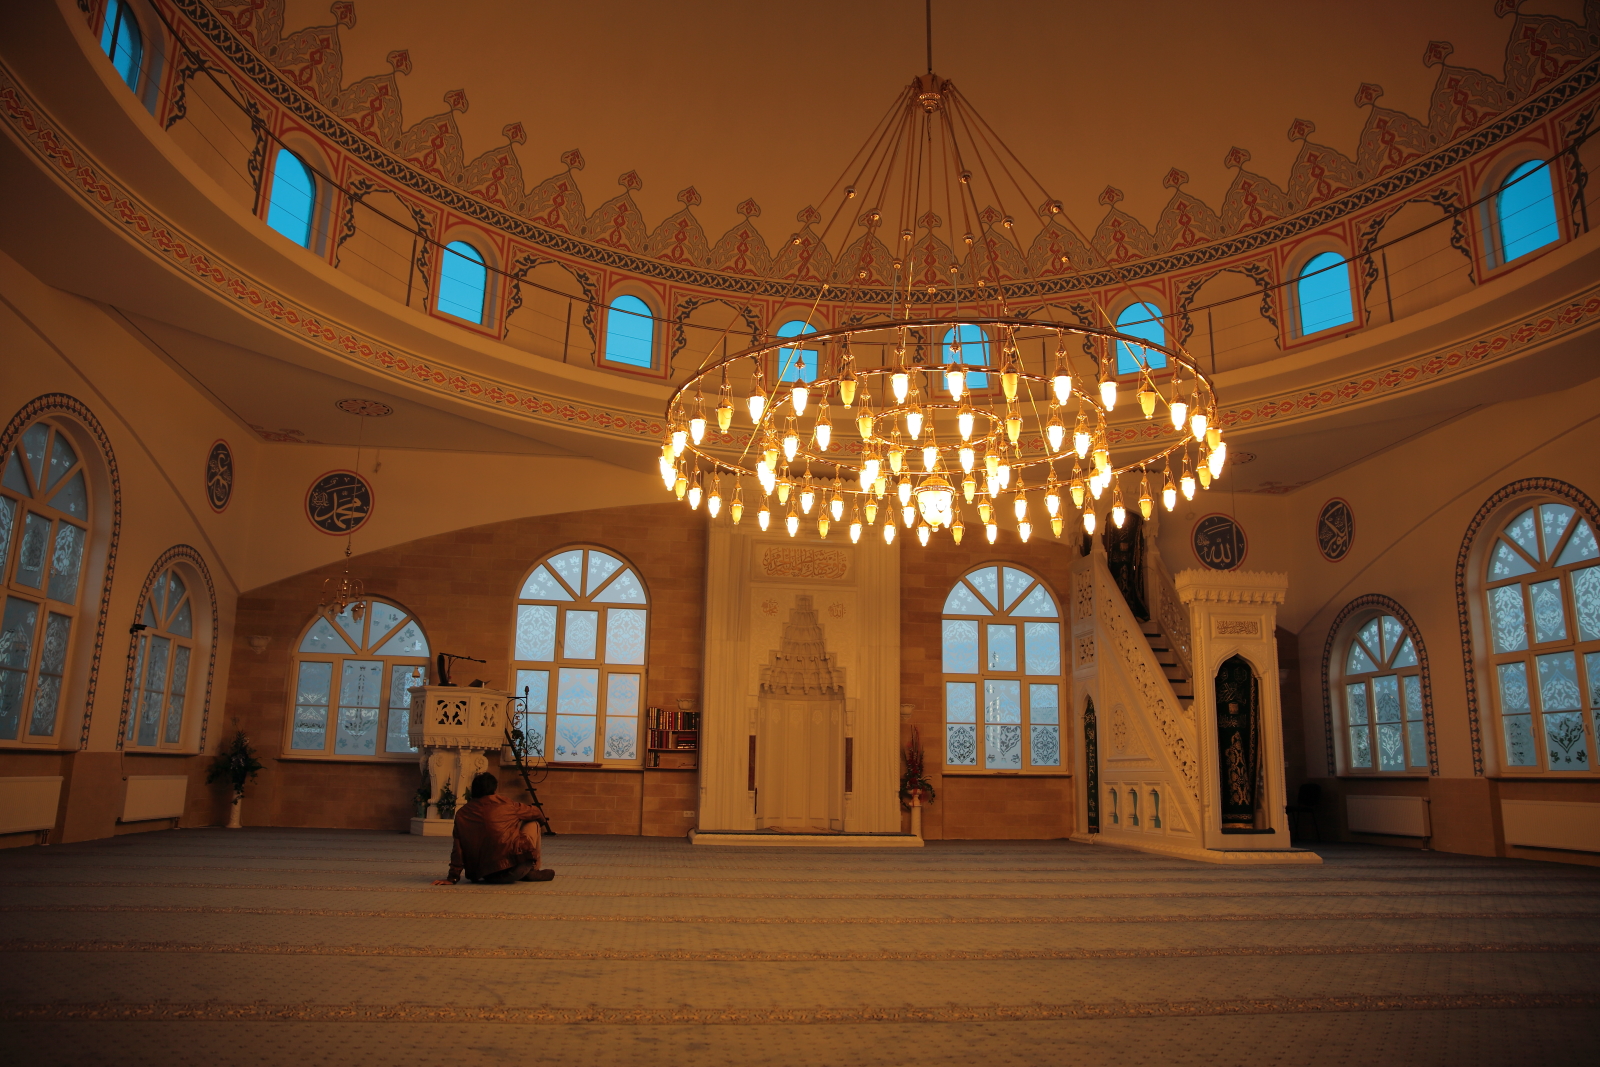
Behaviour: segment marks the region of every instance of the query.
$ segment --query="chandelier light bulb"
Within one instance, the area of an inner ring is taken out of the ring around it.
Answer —
[[[986,451],[984,458],[984,466],[990,478],[997,477],[1000,464],[1000,459],[998,453],[991,451]]]
[[[893,544],[896,533],[896,528],[893,523],[885,522],[882,527],[884,543],[889,544]]]
[[[849,527],[849,533],[852,544],[859,543],[862,530],[862,523],[858,520],[853,520]]]
[[[1097,471],[1103,474],[1110,471],[1110,453],[1105,441],[1102,437],[1096,444],[1093,454],[1094,464]]]
[[[953,540],[956,545],[960,545],[964,535],[964,525],[960,520],[959,515],[957,515],[955,521],[952,525],[950,530]]]
[[[1093,536],[1097,523],[1096,513],[1092,509],[1083,512],[1083,523],[1085,531],[1088,535]]]
[[[1073,504],[1074,509],[1082,510],[1086,494],[1086,489],[1084,481],[1080,478],[1072,482],[1069,489]]]
[[[1030,538],[1032,530],[1032,525],[1027,520],[1019,521],[1017,526],[1018,534],[1022,542],[1026,543]]]
[[[866,457],[863,465],[862,472],[864,485],[874,482],[878,477],[881,467],[881,461],[876,455]]]
[[[1013,405],[1008,412],[1005,425],[1008,438],[1013,445],[1018,444],[1022,428],[1023,422],[1020,412]]]
[[[869,404],[864,400],[861,408],[856,417],[856,423],[859,434],[863,440],[870,440],[873,434],[874,418]]]
[[[1054,518],[1058,516],[1061,508],[1061,497],[1058,488],[1053,484],[1048,487],[1044,500],[1047,512],[1050,517]]]
[[[791,483],[786,479],[777,481],[777,493],[780,505],[787,504],[791,493]]]
[[[831,438],[831,423],[819,420],[813,431],[820,452],[827,452],[830,446]]]
[[[1107,483],[1100,472],[1096,472],[1089,480],[1089,488],[1093,499],[1097,500],[1102,496]]]
[[[1142,487],[1141,495],[1138,502],[1139,510],[1142,518],[1148,520],[1152,515],[1154,508],[1154,502],[1150,494],[1147,481]]]
[[[1175,509],[1177,497],[1177,489],[1174,483],[1169,469],[1166,474],[1162,495],[1162,503],[1165,510],[1170,512]]]
[[[1073,436],[1075,453],[1081,459],[1086,457],[1092,444],[1093,438],[1086,425],[1085,417],[1080,412],[1075,426]]]
[[[816,497],[814,489],[808,484],[803,487],[799,497],[801,509],[804,514],[809,515],[815,503]]]
[[[1002,489],[1008,488],[1011,480],[1012,466],[1008,463],[1002,463],[998,468],[996,476],[999,483]]]
[[[1174,429],[1182,431],[1187,420],[1188,404],[1175,395],[1170,405],[1170,414]]]
[[[965,500],[969,504],[973,502],[976,491],[976,481],[971,472],[969,470],[962,480],[961,484],[963,496]]]
[[[897,404],[905,404],[909,394],[910,382],[908,373],[903,370],[897,370],[891,376],[891,388]]]
[[[689,426],[690,438],[696,445],[700,444],[703,439],[706,430],[707,422],[703,414],[697,413],[690,421]]]
[[[831,522],[829,516],[825,513],[819,515],[817,522],[817,527],[820,538],[826,539],[831,527]]]
[[[963,444],[959,450],[958,455],[960,465],[963,471],[969,474],[973,469],[976,462],[976,451],[968,444]]]
[[[1189,470],[1186,465],[1180,481],[1180,485],[1183,495],[1186,500],[1192,500],[1194,496],[1196,485],[1194,476]]]
[[[963,403],[957,414],[958,430],[963,441],[969,441],[973,433],[975,417],[969,404]]]
[[[730,397],[724,394],[719,401],[716,411],[719,432],[727,433],[731,425],[733,414],[733,405]]]
[[[1221,440],[1221,435],[1220,431],[1216,425],[1212,424],[1208,428],[1205,435],[1207,445],[1214,450],[1219,447]]]
[[[660,475],[666,490],[671,491],[676,477],[676,469],[670,460],[664,457],[658,461]]]
[[[923,413],[918,409],[914,408],[905,414],[907,431],[912,440],[917,440],[920,436],[924,419]]]
[[[1111,512],[1112,519],[1114,526],[1118,529],[1122,529],[1126,519],[1126,508],[1119,502],[1113,505]]]
[[[877,522],[878,506],[876,499],[869,498],[865,506],[866,519],[868,524],[873,524]]]
[[[841,522],[844,508],[844,499],[836,492],[829,503],[829,510],[833,519]]]
[[[1207,462],[1202,461],[1197,471],[1198,480],[1202,489],[1209,489],[1212,479],[1211,468]]]
[[[1014,401],[1017,395],[1020,377],[1018,369],[1014,361],[1008,360],[1001,373],[1002,390],[1008,403]]]
[[[1206,412],[1197,410],[1190,417],[1189,422],[1191,433],[1197,440],[1205,441],[1208,422]]]
[[[690,506],[692,510],[697,510],[703,495],[703,490],[699,484],[691,484],[687,491],[687,495]]]
[[[1066,432],[1064,424],[1058,414],[1053,414],[1046,426],[1046,436],[1050,452],[1059,453],[1064,442]]]
[[[1062,536],[1064,525],[1064,519],[1060,516],[1051,517],[1050,523],[1053,536],[1058,539]]]
[[[898,475],[903,470],[905,452],[903,447],[897,441],[891,445],[888,455],[890,470]]]
[[[792,462],[798,452],[799,436],[791,424],[786,430],[782,440],[782,449],[786,461]]]
[[[953,400],[959,401],[966,390],[966,371],[959,366],[946,371],[946,384],[948,392]]]
[[[766,407],[766,395],[757,385],[747,399],[747,407],[752,425],[759,425]]]
[[[776,476],[774,470],[769,466],[758,466],[757,476],[765,495],[771,495],[776,487]]]
[[[681,455],[687,444],[688,435],[685,429],[680,426],[673,429],[671,437],[671,443],[673,455],[675,459]]]
[[[1064,367],[1058,367],[1052,379],[1052,388],[1057,404],[1064,406],[1071,397],[1073,386],[1073,380],[1071,375],[1065,372]]]
[[[720,514],[722,503],[722,498],[718,489],[713,488],[707,499],[708,512],[712,518],[717,518]]]
[[[1226,463],[1227,445],[1220,441],[1209,454],[1207,462],[1213,478],[1220,477]]]
[[[779,450],[775,435],[769,434],[763,446],[763,456],[768,467],[775,472]]]
[[[1146,382],[1141,384],[1137,396],[1143,416],[1146,420],[1152,419],[1155,411],[1156,403],[1158,397],[1156,392]]]
[[[785,520],[785,524],[788,535],[792,538],[797,535],[799,523],[799,518],[792,509],[787,515]]]
[[[912,488],[911,483],[909,479],[901,479],[897,481],[896,490],[896,494],[902,506],[909,504]]]
[[[998,526],[993,523],[985,523],[985,533],[988,543],[992,545],[996,543],[998,534]]]
[[[929,542],[931,534],[931,527],[920,523],[917,528],[917,533],[918,539],[922,546],[926,547]]]
[[[1013,505],[1014,517],[1019,521],[1026,520],[1028,509],[1028,500],[1024,489],[1019,488],[1014,496]]]
[[[1109,412],[1115,408],[1117,400],[1117,384],[1115,379],[1109,376],[1101,379],[1099,383],[1099,389],[1101,404],[1104,409]]]
[[[791,401],[795,415],[803,415],[809,399],[809,387],[802,384],[796,384],[791,391]]]
[[[674,482],[673,490],[678,500],[683,500],[687,491],[689,486],[688,479],[682,471],[679,471]]]
[[[730,505],[730,517],[733,525],[740,525],[744,510],[744,504],[742,500],[742,487],[736,489],[734,497]]]
[[[770,522],[770,512],[764,502],[758,513],[758,523],[760,530],[764,532],[768,530]]]
[[[880,470],[874,481],[872,491],[876,496],[881,497],[885,495],[887,490],[888,482],[887,474]]]
[[[936,444],[931,441],[922,447],[922,464],[925,472],[931,472],[939,466],[939,450]]]
[[[987,524],[991,522],[993,511],[990,501],[986,496],[978,500],[977,508],[981,521]]]

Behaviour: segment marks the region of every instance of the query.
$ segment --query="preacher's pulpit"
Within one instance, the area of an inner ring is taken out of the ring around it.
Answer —
[[[412,819],[411,833],[424,836],[450,836],[454,820],[439,817],[438,804],[446,785],[450,788],[458,806],[467,802],[471,780],[476,774],[488,770],[488,751],[503,748],[514,694],[478,687],[425,686],[412,689],[408,736],[411,744],[419,750],[419,761],[430,792],[425,816]]]

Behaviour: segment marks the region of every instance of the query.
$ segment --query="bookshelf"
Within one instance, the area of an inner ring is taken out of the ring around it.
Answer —
[[[650,707],[646,713],[646,738],[647,766],[657,768],[673,768],[692,769],[697,767],[698,755],[700,712],[691,710]]]

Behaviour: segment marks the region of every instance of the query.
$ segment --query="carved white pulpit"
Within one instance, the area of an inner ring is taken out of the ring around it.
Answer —
[[[468,802],[471,779],[488,768],[488,751],[503,748],[513,697],[511,693],[476,687],[425,686],[412,689],[409,723],[409,742],[419,750],[419,762],[428,782],[429,798],[425,816],[412,819],[411,833],[424,836],[449,836],[453,830],[453,818],[439,818],[438,805],[446,785],[450,788],[458,807]]]

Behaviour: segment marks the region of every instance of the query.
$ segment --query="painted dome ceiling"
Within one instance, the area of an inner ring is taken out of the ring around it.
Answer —
[[[490,0],[451,4],[301,0],[213,1],[215,9],[274,66],[372,140],[470,194],[572,235],[659,256],[673,233],[695,266],[758,275],[774,271],[773,251],[797,231],[901,87],[925,65],[921,6],[910,0],[753,5],[733,0],[591,6]],[[1332,198],[1474,129],[1598,48],[1600,17],[1580,0],[1423,0],[1286,5],[1268,0],[1228,4],[1226,17],[1159,0],[1097,6],[1030,0],[983,6],[935,0],[933,65],[971,100],[1094,240],[1082,266],[1125,255],[1155,255],[1243,232]]]

